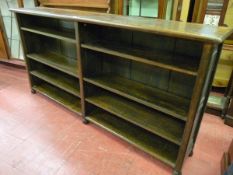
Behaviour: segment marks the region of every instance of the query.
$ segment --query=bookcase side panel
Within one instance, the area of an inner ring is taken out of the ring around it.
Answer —
[[[28,49],[26,43],[24,34],[20,29],[20,28],[22,25],[23,18],[22,20],[21,15],[22,14],[15,13],[16,20],[18,28],[19,33],[22,46],[23,50],[23,54],[26,65],[27,72],[29,80],[30,88],[32,88],[32,78],[29,73],[30,68],[31,69],[28,58],[26,56],[27,52],[28,54]]]
[[[206,43],[203,46],[202,57],[201,55],[201,60],[198,72],[198,75],[196,79],[191,100],[191,103],[189,108],[188,119],[185,128],[181,147],[180,148],[178,156],[176,163],[175,171],[180,172],[182,168],[183,162],[187,154],[189,145],[191,140],[192,140],[192,134],[193,130],[197,125],[196,121],[200,122],[199,118],[202,117],[200,113],[204,108],[206,104],[206,100],[208,97],[209,92],[211,83],[210,84],[211,78],[212,76],[213,78],[213,71],[216,65],[218,60],[219,50],[219,46],[214,44]]]

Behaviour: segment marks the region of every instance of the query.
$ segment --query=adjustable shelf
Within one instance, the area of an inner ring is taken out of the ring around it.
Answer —
[[[76,43],[75,34],[73,32],[65,31],[59,31],[55,29],[46,28],[35,26],[30,26],[26,27],[21,27],[21,30],[24,31],[33,33],[49,37],[61,40],[68,42],[74,43],[74,44]]]
[[[173,53],[164,52],[152,49],[145,49],[138,47],[131,47],[127,45],[122,44],[118,44],[111,42],[97,41],[99,42],[81,44],[81,47],[87,49],[91,50],[108,54],[114,56],[116,56],[130,60],[136,61],[142,63],[159,67],[165,69],[185,74],[193,76],[197,76],[197,71],[198,63],[197,59],[187,56],[178,54],[174,55]]]
[[[84,78],[85,81],[92,84],[122,96],[135,101],[142,104],[155,109],[162,112],[175,117],[184,121],[188,120],[187,119],[187,113],[189,105],[189,101],[187,99],[180,97],[176,96],[165,91],[163,91],[159,89],[150,87],[138,82],[127,79],[119,76],[111,75],[104,75],[100,76]]]
[[[63,76],[61,75],[57,72],[52,72],[45,69],[35,70],[30,72],[30,74],[38,78],[43,80],[48,83],[65,91],[75,96],[80,97],[80,93],[78,81],[77,79],[76,81],[63,75]]]
[[[68,109],[80,115],[81,115],[81,108],[80,99],[61,90],[53,86],[46,83],[43,83],[39,85],[33,85],[32,89],[36,90],[35,91],[40,93],[55,101]]]
[[[152,110],[144,106],[115,95],[107,92],[98,92],[96,94],[86,98],[86,101],[123,119],[155,134],[161,137],[178,145],[182,144],[181,143],[184,127],[184,122],[180,121],[169,116],[163,114],[154,110]]]
[[[70,59],[66,58],[65,56],[50,52],[47,52],[43,53],[32,53],[25,55],[29,58],[36,61],[44,64],[60,71],[66,73],[70,75],[78,78],[78,74],[77,61]]]
[[[175,164],[178,152],[179,147],[170,143],[165,140],[150,133],[130,123],[126,122],[121,119],[100,110],[96,110],[89,114],[86,119],[91,122],[103,128],[124,140],[141,149],[162,161],[163,162],[173,167],[175,166]]]

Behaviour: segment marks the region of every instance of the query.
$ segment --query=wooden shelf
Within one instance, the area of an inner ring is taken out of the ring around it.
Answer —
[[[130,99],[147,106],[155,109],[164,113],[185,121],[186,121],[187,117],[187,113],[189,105],[189,100],[176,96],[165,91],[163,91],[159,89],[150,87],[138,82],[134,81],[121,77],[113,75],[102,75],[104,76],[100,76],[89,78],[84,78],[85,81],[112,92]]]
[[[46,83],[43,83],[39,85],[34,85],[32,88],[38,92],[44,95],[62,105],[72,111],[80,115],[82,115],[81,112],[81,108],[80,99],[75,97],[74,96],[67,93],[63,91],[58,89],[53,86]]]
[[[94,93],[96,94],[87,98],[86,97],[86,101],[115,115],[146,130],[151,132],[178,145],[181,144],[184,127],[184,122],[178,120],[154,110],[149,109],[140,104],[136,103],[115,95],[105,92],[100,93]]]
[[[69,42],[76,44],[75,34],[73,31],[73,33],[69,31],[60,31],[53,29],[48,28],[44,28],[37,26],[31,26],[27,27],[21,27],[21,30],[42,35],[49,37],[50,37],[61,40]]]
[[[175,166],[175,164],[178,152],[179,147],[178,146],[171,143],[169,143],[165,140],[150,133],[138,127],[123,120],[119,118],[102,111],[98,110],[96,110],[91,113],[86,119],[91,122],[107,130],[117,136],[137,147],[141,149],[155,157],[165,163],[173,167]]]
[[[44,64],[58,70],[68,74],[75,77],[78,77],[78,74],[77,61],[67,58],[61,55],[56,54],[51,52],[48,52],[44,53],[35,53],[27,54],[26,56],[31,59]]]
[[[30,74],[38,78],[43,80],[48,83],[61,89],[75,96],[80,97],[79,85],[79,81],[78,80],[74,81],[73,79],[60,75],[59,74],[59,73],[46,70],[47,69],[42,69],[38,70],[35,70],[30,72]]]
[[[146,64],[156,66],[165,69],[185,74],[193,76],[197,76],[197,68],[198,66],[197,59],[193,58],[188,58],[188,56],[185,56],[177,54],[175,56],[171,53],[158,51],[151,49],[145,49],[134,47],[125,46],[123,45],[106,42],[94,42],[96,43],[81,44],[81,47],[87,49],[100,52],[119,57],[139,62]]]

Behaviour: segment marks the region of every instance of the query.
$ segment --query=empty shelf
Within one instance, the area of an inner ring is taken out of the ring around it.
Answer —
[[[94,93],[96,94],[87,98],[86,97],[86,101],[113,114],[134,124],[139,126],[144,129],[147,130],[176,144],[179,145],[181,144],[184,127],[184,122],[171,117],[151,109],[149,109],[143,105],[130,101],[126,99],[107,92],[102,92],[100,93]]]
[[[61,71],[70,75],[75,76],[73,77],[78,77],[78,74],[77,61],[70,59],[62,55],[56,54],[51,52],[48,52],[44,53],[35,53],[27,54],[26,56],[31,59],[44,64],[53,68]]]
[[[69,78],[65,76],[61,75],[58,74],[60,73],[50,71],[44,69],[40,70],[34,70],[29,73],[47,82],[48,83],[61,89],[78,97],[80,97],[79,84],[78,78],[75,82],[74,78]]]
[[[38,92],[52,99],[58,103],[62,105],[72,111],[80,115],[81,115],[81,108],[80,99],[73,96],[46,83],[43,83],[39,85],[34,85],[32,88]]]
[[[66,42],[76,43],[75,35],[74,32],[64,31],[60,31],[53,29],[40,27],[38,26],[30,26],[28,27],[21,27],[21,30],[29,32],[38,34],[43,35],[49,37],[55,38],[61,40],[68,41]]]
[[[168,52],[163,51],[157,51],[154,49],[144,49],[133,47],[126,46],[118,44],[112,44],[114,43],[109,44],[108,42],[96,42],[94,43],[89,43],[81,44],[81,47],[84,48],[96,51],[123,58],[155,66],[165,69],[189,75],[196,76],[197,74],[197,70],[198,64],[196,59],[194,58],[188,58],[188,56],[184,56],[182,55],[176,54],[174,59],[173,54]]]
[[[179,147],[178,146],[167,141],[153,134],[127,122],[119,118],[102,111],[98,110],[97,110],[93,112],[85,119],[107,130],[117,136],[128,142],[141,149],[148,153],[167,164],[173,167],[175,166],[175,164],[178,152]]]
[[[102,75],[104,76],[100,76],[89,78],[84,78],[85,81],[112,92],[130,99],[162,112],[180,119],[184,121],[186,121],[187,117],[187,113],[189,105],[189,100],[176,96],[165,91],[163,91],[159,89],[150,87],[138,82],[121,77],[113,75]]]

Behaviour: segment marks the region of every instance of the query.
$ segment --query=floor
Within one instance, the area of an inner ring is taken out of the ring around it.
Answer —
[[[39,94],[33,95],[30,92],[26,71],[5,66],[0,64],[0,175],[170,175],[172,171],[169,167],[107,132],[91,124],[87,125],[82,124],[82,119],[64,108]],[[221,119],[213,115],[205,114],[201,127],[195,148],[193,157],[186,159],[183,169],[183,175],[219,175],[220,169],[220,161],[223,151],[228,149],[230,142],[233,138],[233,129],[223,124]]]

